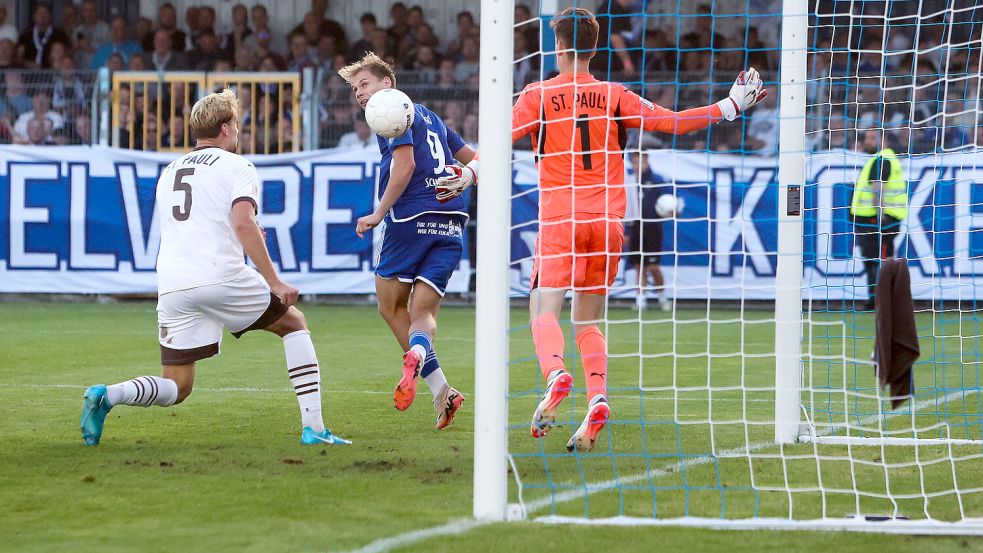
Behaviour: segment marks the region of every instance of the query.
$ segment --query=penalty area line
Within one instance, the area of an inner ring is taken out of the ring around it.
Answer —
[[[385,553],[393,549],[413,544],[436,537],[463,533],[491,522],[472,519],[459,519],[451,521],[444,525],[426,528],[375,540],[361,548],[352,551],[349,553]]]

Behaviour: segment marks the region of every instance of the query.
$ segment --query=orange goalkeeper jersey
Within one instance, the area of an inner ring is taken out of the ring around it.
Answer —
[[[575,214],[599,214],[621,218],[625,215],[626,202],[624,186],[624,154],[628,128],[643,128],[648,131],[682,134],[705,128],[722,119],[720,108],[713,105],[676,112],[651,103],[617,83],[598,80],[588,73],[566,73],[545,81],[532,83],[524,89],[513,107],[512,120],[512,142],[530,134],[536,152],[540,183],[540,219],[569,218]]]

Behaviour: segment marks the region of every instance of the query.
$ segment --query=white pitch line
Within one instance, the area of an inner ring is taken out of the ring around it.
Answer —
[[[444,525],[417,530],[385,538],[378,539],[350,553],[385,553],[391,550],[435,537],[463,533],[480,526],[486,525],[490,521],[481,521],[473,519],[458,519]]]

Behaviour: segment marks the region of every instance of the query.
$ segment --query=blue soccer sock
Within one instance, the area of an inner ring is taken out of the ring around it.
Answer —
[[[414,331],[410,333],[409,340],[410,350],[416,353],[419,357],[421,361],[425,361],[432,352],[432,343],[428,334],[423,331]]]

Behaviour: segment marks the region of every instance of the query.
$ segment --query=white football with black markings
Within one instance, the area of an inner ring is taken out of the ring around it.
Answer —
[[[388,139],[396,138],[406,132],[413,124],[415,112],[412,100],[402,91],[395,89],[383,89],[374,93],[366,104],[365,113],[365,119],[369,127],[378,135]]]

